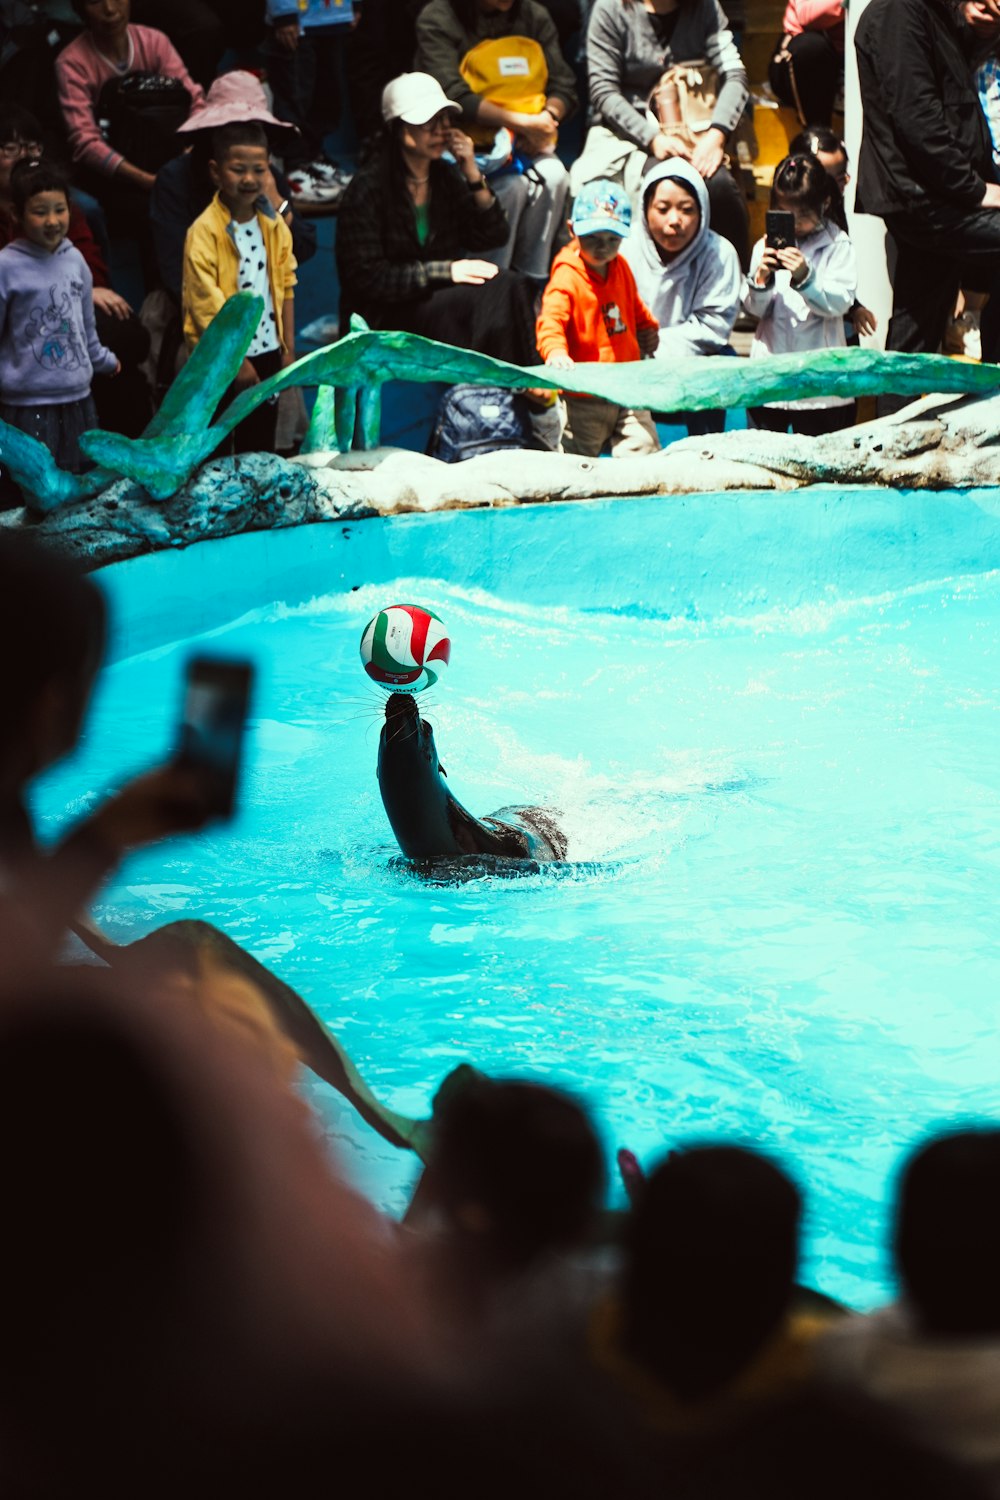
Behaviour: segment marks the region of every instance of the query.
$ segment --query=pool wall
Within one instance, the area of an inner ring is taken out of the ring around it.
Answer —
[[[274,599],[294,606],[313,597],[410,575],[456,579],[516,601],[606,609],[639,606],[665,615],[713,618],[750,613],[770,605],[792,606],[849,593],[879,594],[925,579],[1000,569],[1000,494],[992,489],[946,492],[816,488],[787,493],[742,492],[592,501],[367,519],[237,535],[110,565],[97,574],[110,596],[114,626],[110,659],[128,657],[199,631],[215,629]]]

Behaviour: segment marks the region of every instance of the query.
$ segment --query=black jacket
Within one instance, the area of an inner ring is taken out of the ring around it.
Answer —
[[[980,207],[986,182],[994,180],[990,136],[973,82],[969,49],[972,39],[948,0],[872,0],[858,22],[855,42],[864,115],[856,200],[857,211],[881,216],[920,212],[930,223],[937,208],[972,212]]]
[[[343,195],[336,232],[336,261],[341,285],[340,326],[346,333],[351,313],[360,313],[372,327],[392,326],[393,306],[427,297],[434,286],[449,284],[452,260],[501,247],[510,233],[505,213],[495,196],[488,208],[480,210],[462,175],[454,165],[436,160],[430,168],[429,235],[424,245],[419,243],[413,206],[401,169],[394,171],[388,149],[360,169]]]

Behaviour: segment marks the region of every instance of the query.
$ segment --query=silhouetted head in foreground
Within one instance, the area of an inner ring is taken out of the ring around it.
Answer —
[[[701,1146],[670,1154],[653,1172],[639,1194],[627,1231],[624,1281],[622,1342],[625,1352],[659,1379],[677,1399],[695,1402],[717,1394],[747,1368],[782,1324],[790,1305],[797,1262],[801,1202],[797,1188],[774,1163],[748,1150],[733,1146]]]
[[[5,795],[74,747],[105,646],[106,614],[101,590],[77,567],[21,534],[0,534],[0,635],[6,643],[0,674],[0,796]]]
[[[895,1233],[895,1256],[903,1291],[923,1332],[939,1338],[996,1337],[1000,1329],[1000,1130],[983,1128],[945,1134],[920,1147],[905,1165],[900,1182]]]
[[[454,1232],[498,1274],[520,1272],[548,1253],[568,1248],[582,1240],[590,1226],[604,1185],[604,1164],[601,1146],[583,1108],[568,1095],[534,1082],[492,1079],[470,1072],[465,1081],[435,1106],[435,1146],[431,1163],[437,1202]]]

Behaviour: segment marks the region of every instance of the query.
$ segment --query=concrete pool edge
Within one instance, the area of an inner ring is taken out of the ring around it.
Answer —
[[[1000,489],[943,492],[818,486],[793,492],[755,491],[646,497],[642,505],[611,499],[368,518],[244,532],[102,566],[97,575],[110,596],[114,626],[111,659],[131,656],[194,633],[221,628],[251,611],[276,601],[294,607],[316,597],[409,577],[440,577],[501,595],[510,602],[552,607],[571,604],[600,611],[634,607],[669,618],[749,617],[765,608],[820,603],[852,594],[875,595],[923,581],[1000,569]],[[664,587],[663,554],[671,557],[670,579]]]
[[[155,500],[138,484],[124,479],[93,498],[59,508],[31,522],[34,533],[93,568],[158,550],[186,547],[209,538],[323,522],[358,521],[362,518],[584,500],[770,491],[802,493],[821,485],[945,493],[976,488],[1000,490],[1000,394],[980,397],[925,396],[894,416],[818,438],[751,430],[683,439],[643,458],[588,458],[559,453],[502,450],[452,465],[408,450],[386,448],[344,454],[323,452],[288,460],[262,453],[209,461],[168,500]],[[30,524],[26,510],[0,514],[0,525],[16,527]]]

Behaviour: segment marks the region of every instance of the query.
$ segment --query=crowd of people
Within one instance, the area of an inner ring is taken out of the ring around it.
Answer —
[[[856,1313],[801,1284],[803,1193],[782,1165],[748,1143],[684,1140],[646,1168],[626,1149],[618,1153],[622,1209],[608,1209],[608,1168],[595,1124],[574,1096],[546,1080],[492,1078],[463,1063],[442,1081],[423,1122],[378,1110],[343,1050],[301,999],[221,932],[202,923],[173,923],[124,948],[100,937],[86,910],[130,850],[206,826],[216,801],[203,771],[188,761],[155,767],[85,814],[58,843],[39,846],[29,810],[32,782],[78,742],[106,637],[105,602],[95,582],[20,530],[0,535],[0,627],[24,644],[5,658],[0,746],[0,1104],[6,1221],[0,1257],[6,1294],[0,1364],[0,1469],[6,1494],[38,1500],[76,1495],[291,1494],[336,1472],[382,1497],[406,1485],[442,1493],[664,1496],[695,1500],[905,1495],[960,1500],[1000,1495],[1000,1304],[994,1271],[1000,1248],[1000,1130],[989,1124],[940,1134],[915,1147],[897,1183],[892,1248],[900,1297],[877,1312]],[[388,1139],[417,1153],[423,1169],[402,1220],[388,1218],[347,1185],[297,1084],[300,1066],[316,1068]],[[107,967],[84,963],[74,937],[103,953]],[[336,1067],[322,1061],[324,1034]]]
[[[734,326],[752,329],[751,358],[845,347],[877,326],[858,296],[858,269],[844,213],[847,155],[831,124],[843,84],[844,12],[838,0],[790,0],[770,68],[770,86],[804,126],[775,170],[770,204],[793,223],[783,241],[751,244],[745,180],[749,86],[738,43],[742,11],[713,0],[273,0],[238,6],[227,0],[72,0],[73,23],[59,5],[10,0],[0,19],[0,403],[4,420],[41,440],[66,470],[88,465],[78,437],[95,423],[133,438],[220,306],[237,289],[262,295],[262,324],[227,400],[295,358],[295,273],[316,251],[315,212],[337,210],[335,245],[342,332],[355,312],[376,330],[405,330],[524,365],[731,354]],[[856,208],[883,217],[891,236],[894,295],[888,349],[934,352],[953,313],[979,325],[983,358],[997,355],[1000,299],[988,296],[1000,264],[1000,7],[995,0],[871,0],[856,29],[864,115]],[[525,444],[577,453],[647,453],[658,449],[657,420],[669,416],[697,434],[722,428],[725,414],[636,412],[542,388],[526,393]],[[818,436],[854,421],[854,403],[842,394],[750,408],[747,425]],[[268,402],[236,432],[235,451],[295,447]],[[139,259],[146,299],[133,308],[110,282],[126,241]],[[327,157],[324,143],[348,109],[360,144],[356,171]],[[567,121],[581,147],[565,152]]]

